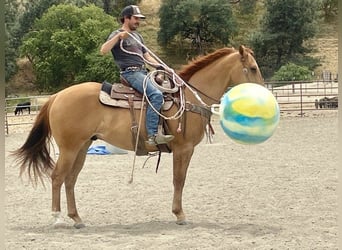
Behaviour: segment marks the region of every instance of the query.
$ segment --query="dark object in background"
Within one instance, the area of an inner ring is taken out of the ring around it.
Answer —
[[[30,110],[31,102],[28,101],[28,102],[21,103],[17,104],[16,108],[15,109],[14,114],[17,115],[23,114],[23,111],[26,109],[30,115]]]

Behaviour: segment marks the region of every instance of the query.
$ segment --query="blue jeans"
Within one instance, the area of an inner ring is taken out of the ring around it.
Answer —
[[[147,70],[129,71],[130,70],[121,72],[122,77],[123,77],[129,82],[131,86],[139,92],[143,94],[144,92],[143,82],[147,74]],[[146,94],[150,102],[157,111],[160,111],[163,103],[163,95],[161,91],[154,86],[149,78],[146,81],[147,86],[146,87]],[[157,134],[159,120],[159,116],[148,104],[146,114],[146,127],[148,136],[151,136]]]

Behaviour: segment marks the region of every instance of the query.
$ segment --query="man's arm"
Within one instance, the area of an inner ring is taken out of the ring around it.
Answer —
[[[102,45],[100,51],[101,54],[103,55],[109,52],[120,39],[122,40],[123,39],[127,38],[129,34],[128,33],[127,31],[122,31],[115,35],[104,43]]]
[[[168,67],[167,65],[163,65],[159,62],[147,52],[145,52],[144,55],[144,57],[148,63],[148,64],[157,69],[160,69],[165,70],[170,73],[173,73],[174,71],[173,69]]]
[[[145,52],[144,54],[144,58],[145,58],[148,64],[154,67],[158,67],[160,64],[156,59],[149,54],[149,52]]]

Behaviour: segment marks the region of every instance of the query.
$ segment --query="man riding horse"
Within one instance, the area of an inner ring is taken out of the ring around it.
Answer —
[[[129,5],[124,8],[121,13],[120,20],[122,24],[121,28],[111,33],[106,41],[101,48],[101,54],[105,54],[111,51],[114,58],[114,61],[120,69],[120,75],[136,90],[143,94],[144,92],[144,88],[143,84],[146,80],[146,88],[145,92],[152,106],[148,105],[146,113],[146,126],[148,137],[147,144],[152,146],[158,144],[162,144],[167,143],[173,139],[174,135],[165,135],[158,132],[159,115],[153,110],[153,108],[159,112],[160,111],[164,100],[162,92],[154,86],[149,78],[146,78],[147,72],[145,65],[145,61],[150,65],[157,68],[162,67],[149,53],[141,44],[143,44],[143,37],[136,31],[140,23],[140,19],[145,19],[145,16],[141,14],[140,9],[135,5]],[[140,45],[136,40],[141,41]]]

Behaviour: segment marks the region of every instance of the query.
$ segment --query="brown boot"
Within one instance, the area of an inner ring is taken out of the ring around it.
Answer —
[[[147,142],[146,140],[146,144],[150,146],[154,146],[158,144],[165,144],[169,142],[174,139],[174,136],[172,135],[156,134],[157,135],[149,136]]]

